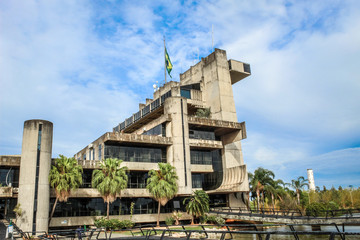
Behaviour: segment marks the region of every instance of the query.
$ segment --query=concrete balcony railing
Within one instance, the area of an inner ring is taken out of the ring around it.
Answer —
[[[148,135],[128,134],[124,133],[114,132],[109,132],[105,134],[105,137],[104,142],[107,141],[118,141],[125,142],[142,143],[146,143],[154,145],[171,145],[173,140],[169,137],[167,137]]]
[[[0,157],[0,166],[20,166],[21,155],[3,155],[1,156]]]
[[[196,139],[189,139],[189,145],[192,147],[196,147],[212,149],[222,149],[223,147],[223,145],[221,141],[212,140]]]
[[[13,188],[11,187],[0,187],[0,197],[13,197]]]

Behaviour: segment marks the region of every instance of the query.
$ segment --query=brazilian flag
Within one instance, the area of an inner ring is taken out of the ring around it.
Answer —
[[[173,66],[172,64],[166,48],[165,49],[165,61],[166,69],[170,77],[172,78],[171,74],[170,74],[172,70]]]

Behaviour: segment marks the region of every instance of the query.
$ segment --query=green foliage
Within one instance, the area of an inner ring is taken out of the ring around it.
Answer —
[[[211,118],[211,108],[201,108],[197,109],[197,110],[195,114],[197,117],[206,118]]]
[[[130,219],[132,219],[134,209],[135,203],[136,202],[131,202],[130,211]]]
[[[57,202],[58,201],[62,202],[66,202],[70,194],[70,191],[76,189],[80,187],[82,183],[82,176],[83,170],[81,166],[80,166],[75,158],[68,158],[62,155],[59,155],[59,158],[55,159],[54,165],[51,168],[48,179],[51,187],[55,189],[56,199],[52,211],[50,215],[49,222],[51,221]]]
[[[207,212],[209,211],[209,197],[207,193],[205,191],[201,190],[196,190],[193,195],[184,199],[183,204],[186,204],[186,212],[192,215],[192,225],[193,223],[194,217],[199,217],[203,215]]]
[[[62,155],[59,155],[59,158],[55,159],[55,163],[51,168],[49,175],[49,182],[51,187],[55,189],[56,195],[59,201],[67,201],[70,194],[70,190],[73,190],[81,186],[82,182],[82,176],[83,170],[81,166],[80,166],[75,158],[68,158]]]
[[[109,204],[116,200],[116,195],[121,193],[121,190],[127,188],[128,177],[126,174],[127,167],[119,167],[123,160],[108,158],[101,162],[100,169],[93,170],[92,181],[92,187],[97,188],[102,197],[107,204],[107,217],[109,220]]]
[[[98,228],[105,228],[109,230],[122,229],[126,229],[131,228],[134,226],[134,222],[133,222],[129,220],[123,220],[123,221],[116,219],[107,219],[103,217],[98,219],[97,218],[94,222],[94,225]]]
[[[178,177],[176,173],[175,168],[168,163],[158,163],[159,170],[153,170],[153,169],[149,171],[149,177],[147,181],[147,185],[146,187],[155,200],[159,202],[158,209],[157,225],[159,226],[160,209],[160,205],[164,206],[167,202],[175,196],[178,190],[178,186],[177,183]]]
[[[169,217],[165,219],[166,226],[167,224],[169,226],[174,224],[175,223],[175,219],[173,217]]]
[[[222,225],[225,224],[225,219],[222,218],[218,216],[212,215],[207,215],[207,223]]]
[[[306,215],[309,216],[313,216],[315,217],[320,216],[324,216],[324,212],[326,209],[326,208],[323,203],[318,202],[314,202],[310,204],[309,204],[306,209]]]

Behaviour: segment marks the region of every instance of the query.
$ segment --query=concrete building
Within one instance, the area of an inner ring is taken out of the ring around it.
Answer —
[[[157,203],[151,197],[146,189],[146,181],[149,170],[157,168],[159,162],[167,162],[174,166],[179,177],[178,183],[179,187],[178,195],[162,208],[161,221],[165,220],[176,209],[185,211],[182,200],[196,189],[203,189],[209,194],[212,207],[223,206],[237,207],[245,205],[249,188],[247,172],[242,155],[241,140],[246,138],[245,122],[238,122],[235,106],[232,85],[250,75],[250,64],[228,59],[224,50],[216,50],[180,76],[180,82],[169,82],[154,90],[153,99],[146,99],[133,114],[91,143],[74,155],[84,170],[82,187],[72,193],[67,203],[58,203],[49,227],[62,227],[93,224],[94,216],[105,215],[106,206],[96,189],[91,188],[91,172],[98,167],[100,161],[111,157],[123,160],[122,166],[127,166],[129,179],[128,188],[122,191],[121,196],[110,207],[111,218],[130,219],[130,204],[135,203],[132,220],[136,222],[154,222],[156,218]],[[19,201],[26,210],[26,217],[19,221],[26,229],[38,230],[47,228],[47,219],[49,208],[53,206],[55,194],[49,188],[47,178],[50,166],[52,126],[50,122],[39,120],[25,121],[22,153],[21,156],[0,156],[0,171],[2,179],[4,174],[11,177],[13,184],[6,193],[0,191],[0,206],[6,206],[10,209]],[[35,139],[40,133],[40,123],[42,127],[40,151],[37,147],[39,140]],[[20,178],[20,184],[15,180]]]

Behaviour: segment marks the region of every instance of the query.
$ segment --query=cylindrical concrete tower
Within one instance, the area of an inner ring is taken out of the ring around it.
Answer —
[[[53,126],[51,122],[44,120],[29,120],[24,122],[24,126],[22,148],[20,169],[19,188],[18,202],[23,210],[23,215],[18,221],[19,227],[24,231],[34,232],[37,231],[48,231],[49,202],[50,198],[50,188],[48,178],[51,165]]]
[[[309,190],[311,191],[315,191],[315,185],[313,171],[312,169],[307,169],[308,180],[309,184]]]

